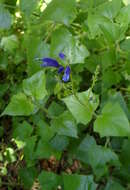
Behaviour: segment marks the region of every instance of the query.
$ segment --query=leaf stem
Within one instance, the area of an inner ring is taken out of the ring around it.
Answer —
[[[19,7],[11,5],[5,4],[1,4],[5,7],[15,9]]]
[[[109,146],[110,142],[110,137],[108,137],[106,138],[105,147],[107,148]]]

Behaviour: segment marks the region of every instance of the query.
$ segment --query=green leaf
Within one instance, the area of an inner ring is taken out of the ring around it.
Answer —
[[[107,184],[104,190],[118,190],[116,189],[121,190],[125,190],[125,189],[122,185],[115,181],[110,179],[107,183]]]
[[[103,69],[103,71],[104,69],[106,74],[106,69],[109,69],[107,68],[115,64],[116,64],[117,60],[116,53],[114,48],[109,49],[111,50],[107,50],[102,53],[101,57],[101,61]]]
[[[120,40],[122,36],[124,31],[122,33],[120,27],[120,25],[119,24],[108,21],[107,22],[101,23],[100,24],[101,31],[103,32],[104,36],[109,44],[111,44],[115,43]]]
[[[25,139],[25,142],[26,144],[24,148],[24,154],[27,165],[29,167],[33,165],[34,165],[35,157],[31,155],[34,155],[34,151],[37,138],[36,136],[32,136],[27,139]]]
[[[109,99],[107,99],[113,103],[118,102],[125,113],[129,120],[130,120],[130,113],[127,107],[127,105],[123,96],[120,92],[114,92],[113,94],[109,94]]]
[[[44,11],[42,16],[40,20],[41,22],[44,21],[44,22],[47,21],[52,21],[62,23],[66,25],[68,25],[75,19],[76,15],[76,4],[75,0],[67,0],[62,3],[61,2],[60,0],[53,0],[47,7]]]
[[[59,28],[53,32],[51,42],[51,52],[52,56],[57,57],[60,52],[64,52],[64,53],[71,64],[82,63],[84,63],[84,59],[89,56],[89,52],[85,46],[83,44],[81,45],[78,40],[76,40],[68,30],[64,27],[61,27]]]
[[[5,109],[3,113],[1,114],[4,115],[19,116],[27,116],[33,114],[34,108],[34,106],[30,100],[31,99],[29,99],[24,95],[26,94],[20,93],[17,94],[12,96],[10,103],[8,105]]]
[[[23,89],[26,95],[30,96],[36,99],[37,100],[41,100],[47,95],[46,86],[46,79],[44,71],[39,71],[29,78],[23,80]]]
[[[130,127],[129,122],[124,112],[118,103],[113,104],[110,102],[108,102],[104,107],[102,111],[102,113],[96,120],[94,124],[94,131],[99,133],[101,137],[108,136],[130,136]]]
[[[88,8],[88,10],[92,8],[92,7],[96,7],[101,4],[107,1],[108,0],[80,0],[80,7],[84,10],[86,11]]]
[[[86,189],[92,190],[96,190],[97,185],[95,183],[93,179],[93,176],[91,175],[87,176],[74,174],[73,175],[69,175],[63,174],[64,188],[64,190],[66,190],[70,189],[71,186],[71,190],[88,190]]]
[[[42,41],[40,41],[36,46],[37,48],[35,53],[35,57],[37,57],[41,58],[50,56],[50,44],[46,43]],[[31,50],[30,53],[31,55]],[[35,31],[34,32],[35,34]]]
[[[14,139],[13,137],[12,142],[14,142],[16,145],[18,150],[23,149],[26,143],[25,142],[18,139]]]
[[[85,66],[89,72],[90,71],[92,73],[94,73],[98,64],[99,66],[101,63],[101,56],[100,56],[93,54],[85,60]]]
[[[100,37],[103,33],[105,39],[106,39],[108,44],[111,45],[116,42],[122,40],[124,38],[124,34],[126,30],[126,28],[123,24],[123,26],[119,24],[115,23],[111,21],[106,17],[102,16],[99,14],[95,13],[95,14],[90,13],[88,14],[88,18],[85,22],[85,26],[89,28],[90,33],[89,37],[90,39],[94,39],[96,36]]]
[[[33,131],[33,128],[32,127],[28,122],[24,121],[23,123],[19,123],[17,127],[14,129],[13,134],[13,138],[20,139],[18,140],[23,140],[23,141],[29,137],[30,137]],[[21,132],[22,130],[22,134]]]
[[[5,94],[9,87],[10,86],[6,83],[2,84],[0,84],[0,98]]]
[[[11,22],[12,18],[11,20],[11,15],[8,10],[4,8],[2,4],[0,4],[0,29],[9,29],[11,26]]]
[[[90,55],[88,50],[87,50],[86,46],[82,45],[84,44],[81,45],[79,41],[75,40],[72,48],[72,56],[70,56],[70,63],[74,64],[77,63],[84,63],[84,59],[88,57]]]
[[[93,14],[89,13],[88,16],[88,18],[85,22],[86,29],[88,27],[90,33],[89,37],[90,39],[94,39],[96,36],[100,36],[102,34],[100,26],[100,24],[102,24],[108,21],[108,20],[107,18],[102,16],[98,14]]]
[[[109,18],[109,19],[113,19],[117,15],[121,8],[121,2],[123,1],[119,0],[111,0],[113,1],[106,2],[100,5],[96,8],[96,13],[97,13]]]
[[[36,169],[34,167],[30,167],[28,168],[21,168],[19,171],[19,175],[22,182],[25,188],[26,188],[30,189],[32,186],[36,177],[37,177],[37,173],[38,173]]]
[[[67,52],[67,48],[71,49],[72,43],[73,43],[73,39],[72,34],[66,29],[68,28],[62,27],[61,27],[57,29],[52,33],[51,42],[51,54],[56,57],[58,57],[58,55],[60,52],[64,52],[66,55],[67,56],[68,56],[66,50]]]
[[[73,117],[70,112],[67,111],[65,112],[58,117],[52,120],[51,125],[53,131],[58,134],[61,135],[73,137],[75,137],[76,139],[77,135],[77,126],[75,121]]]
[[[14,149],[11,148],[11,147],[7,147],[9,148],[6,148],[4,152],[4,156],[5,160],[9,163],[15,162],[16,161],[16,157]]]
[[[0,70],[7,70],[9,61],[8,60],[7,52],[2,52],[4,53],[0,55]]]
[[[116,19],[117,21],[118,22],[122,25],[128,25],[130,22],[130,5],[126,5],[128,6],[125,6],[121,9],[119,14]]]
[[[54,89],[56,85],[57,83],[58,85],[56,78],[55,78],[53,74],[52,76],[52,70],[48,70],[46,77],[46,79],[47,85],[46,83],[47,87],[47,90],[49,95],[52,95],[54,93]]]
[[[117,162],[119,161],[117,156],[111,149],[104,147],[101,146],[96,144],[96,142],[94,138],[88,135],[82,140],[82,141],[77,149],[77,154],[78,158],[83,161],[83,162],[88,163],[92,165],[92,167],[96,167],[101,165],[103,166],[105,164],[109,162]],[[95,156],[96,153],[96,158]]]
[[[38,122],[34,124],[38,127],[36,127],[36,132],[39,137],[40,137],[46,142],[50,141],[50,140],[54,135],[54,133],[51,127],[45,122],[44,121],[43,119],[39,119],[39,121],[36,121]]]
[[[18,39],[16,35],[9,35],[11,36],[4,37],[1,39],[1,43],[0,44],[2,48],[6,51],[10,53],[14,53],[14,52],[18,47],[19,43]]]
[[[61,153],[62,152],[57,151],[53,148],[51,146],[48,142],[46,142],[42,139],[40,139],[37,146],[34,157],[37,159],[41,159],[46,158],[47,159],[51,157],[52,156],[53,156],[57,159],[60,159]]]
[[[130,166],[130,139],[125,139],[123,143],[122,150],[121,149],[120,159],[123,165],[123,167],[129,168]]]
[[[62,151],[65,150],[66,146],[67,147],[69,143],[69,138],[66,136],[57,135],[55,136],[51,139],[50,144],[52,147],[58,151]]]
[[[89,91],[86,91],[79,93],[76,94],[76,97],[73,95],[67,97],[63,99],[63,100],[74,117],[78,123],[87,124],[92,118],[92,117],[94,110],[96,110],[97,107],[99,102],[98,97],[98,96],[94,94],[88,90]],[[88,100],[88,96],[89,94],[89,98]]]
[[[126,39],[125,40],[121,42],[120,47],[121,49],[125,51],[130,52],[130,38]]]
[[[60,114],[64,111],[64,107],[63,106],[59,104],[54,101],[53,101],[49,107],[48,110],[48,114],[53,117],[55,116],[59,116],[59,114]]]
[[[88,135],[82,140],[82,141],[78,147],[76,151],[76,158],[87,164],[91,165],[92,168],[97,177],[99,177],[103,175],[107,172],[107,168],[106,164],[109,163],[111,163],[111,165],[120,165],[118,157],[111,149],[107,148],[101,146],[96,144],[96,142],[94,138]],[[96,154],[96,158],[95,156]]]
[[[58,186],[62,184],[61,176],[59,176],[51,172],[42,171],[38,177],[39,182],[41,186],[41,190],[48,190],[57,189]]]
[[[102,79],[102,90],[103,92],[107,89],[111,87],[112,85],[116,85],[121,81],[121,77],[120,73],[116,72],[115,72],[110,68],[108,69],[103,72]]]
[[[25,12],[23,13],[27,16],[31,16],[29,15],[32,14],[34,10],[35,10],[38,3],[38,1],[36,0],[28,0],[28,2],[25,0],[20,0],[20,8],[22,12]]]
[[[46,31],[45,28],[43,31],[43,26],[39,24],[38,26],[34,24],[35,25],[31,24],[28,30],[30,32],[26,32],[24,35],[24,41],[23,45],[25,49],[26,47],[27,57],[27,68],[29,75],[30,76],[40,70],[41,70],[40,64],[41,66],[41,61],[38,61],[34,58],[41,58],[50,56],[50,45],[44,42],[43,41],[43,33],[47,32]]]
[[[1,169],[1,176],[6,176],[8,172],[7,168],[5,167],[7,166],[3,166]]]

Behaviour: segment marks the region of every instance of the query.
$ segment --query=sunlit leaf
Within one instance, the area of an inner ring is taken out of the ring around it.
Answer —
[[[46,87],[46,80],[44,71],[39,71],[29,78],[23,80],[23,89],[26,95],[34,97],[36,100],[40,100],[44,98],[47,94]]]
[[[130,136],[130,125],[128,120],[124,112],[118,103],[113,104],[110,102],[108,102],[104,107],[102,111],[102,113],[96,120],[94,124],[94,130],[100,134],[100,136]]]
[[[2,114],[3,115],[19,116],[24,115],[22,116],[27,116],[33,114],[34,109],[34,105],[33,104],[25,95],[26,94],[20,93],[16,95],[12,95],[14,96],[12,97],[10,102],[7,106]]]
[[[88,124],[87,123],[92,119],[92,117],[94,111],[97,107],[99,102],[98,101],[98,96],[94,95],[91,91],[91,93],[89,93],[89,90],[84,92],[79,93],[78,92],[76,96],[72,95],[65,98],[63,100],[74,117],[78,123]],[[89,98],[88,96],[89,94]]]

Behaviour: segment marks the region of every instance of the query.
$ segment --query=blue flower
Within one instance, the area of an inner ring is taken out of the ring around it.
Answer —
[[[61,65],[59,64],[57,60],[50,58],[46,57],[48,58],[37,59],[40,60],[44,63],[41,64],[41,67],[51,67],[58,68],[58,74],[62,73],[64,70],[63,78],[62,76],[62,81],[67,82],[68,82],[70,78],[70,74],[71,70],[69,66],[66,66],[65,68]],[[59,57],[63,60],[64,60],[66,56],[65,55],[65,54],[61,52],[60,54],[59,52]]]
[[[58,74],[62,73],[64,71],[64,67],[63,66],[59,66],[58,70]]]
[[[60,52],[59,55],[60,58],[64,60],[66,56],[65,55],[64,53]]]
[[[40,60],[44,61],[43,62],[41,65],[41,67],[56,67],[56,68],[60,66],[58,62],[54,59],[50,58],[44,58]]]
[[[64,71],[64,74],[62,79],[64,82],[68,82],[70,77],[70,74],[71,70],[69,66],[67,66]]]

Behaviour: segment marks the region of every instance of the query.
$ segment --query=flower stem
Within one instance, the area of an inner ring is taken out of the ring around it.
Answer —
[[[45,43],[47,43],[47,42],[50,37],[52,33],[55,28],[55,24],[53,23],[50,28],[50,30],[49,30],[47,35],[45,39],[44,40]]]

